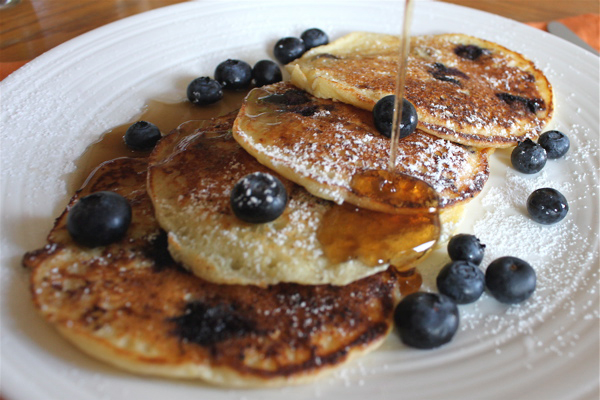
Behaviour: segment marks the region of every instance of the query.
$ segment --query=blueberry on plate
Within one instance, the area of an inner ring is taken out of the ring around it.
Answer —
[[[511,154],[511,161],[514,168],[520,172],[527,174],[533,174],[539,172],[545,166],[547,159],[546,150],[541,146],[530,139],[526,139],[518,144],[513,150]]]
[[[190,82],[187,88],[187,96],[190,102],[199,105],[206,105],[215,103],[223,98],[223,92],[221,84],[215,80],[208,77],[199,77]]]
[[[329,43],[329,38],[325,32],[317,28],[312,28],[303,32],[300,37],[304,41],[306,50],[312,49],[311,48],[327,44]]]
[[[459,313],[456,304],[449,298],[443,295],[435,293],[417,292],[405,297],[397,306],[394,313],[394,320],[399,332],[402,342],[409,346],[421,349],[429,349],[437,347],[449,342],[457,331],[459,323]]]
[[[447,246],[447,250],[450,257],[453,261],[461,260],[470,262],[474,264],[479,265],[483,259],[485,247],[476,236],[468,234],[457,234],[450,239]]]
[[[230,197],[230,201],[231,209],[238,218],[246,222],[253,223],[264,223],[272,221],[278,218],[283,212],[286,206],[287,200],[287,193],[285,187],[279,179],[267,173],[259,172],[255,172],[244,177],[237,182],[232,191]]]
[[[270,60],[259,60],[254,66],[252,70],[252,76],[255,82],[256,86],[260,87],[266,85],[272,84],[278,82],[282,81],[282,73],[280,67],[274,62]]]
[[[392,134],[392,130],[395,101],[395,95],[389,95],[380,99],[373,108],[373,117],[375,126],[380,133],[389,138]],[[418,118],[416,110],[412,104],[407,100],[403,98],[403,107],[400,128],[400,139],[412,134],[416,128],[418,122]]]
[[[552,188],[542,188],[534,191],[528,198],[526,203],[528,213],[533,220],[541,224],[547,225],[557,223],[566,217],[569,209],[566,198],[558,191]]]
[[[73,239],[80,244],[89,247],[103,246],[120,240],[125,234],[131,222],[132,212],[129,202],[122,196],[117,193],[108,191],[101,191],[93,193],[78,200],[68,212],[67,219],[67,229]]]
[[[294,37],[286,37],[277,41],[275,45],[273,50],[275,58],[282,64],[286,64],[300,57],[306,51],[306,47],[304,42],[302,39]]]
[[[498,301],[508,304],[514,304],[522,302],[530,297],[535,290],[536,284],[536,275],[534,270],[528,263],[521,259],[514,257],[506,256],[494,260],[488,267],[485,273],[485,280],[486,286],[489,291]]]
[[[479,299],[485,288],[485,279],[484,274],[477,265],[471,263],[466,261],[458,260],[460,261],[453,261],[445,265],[440,271],[436,280],[437,287],[439,292],[447,296],[453,300],[458,304],[466,304],[471,303]]]
[[[124,143],[130,148],[134,150],[147,150],[152,149],[161,138],[161,133],[159,128],[152,123],[145,121],[137,121],[128,128],[124,136]]]
[[[561,157],[565,155],[568,151],[570,147],[570,142],[567,136],[563,133],[559,131],[555,130],[551,130],[541,134],[538,140],[538,144],[546,150],[548,159],[556,159]]]
[[[250,86],[252,79],[252,69],[250,65],[244,61],[232,59],[228,59],[222,62],[216,67],[214,75],[215,79],[221,84],[224,89],[239,90],[248,88]]]

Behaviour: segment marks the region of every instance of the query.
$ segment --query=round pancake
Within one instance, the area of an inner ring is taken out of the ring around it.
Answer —
[[[443,34],[412,37],[406,73],[405,96],[416,108],[419,119],[419,128],[433,135],[466,145],[482,147],[510,147],[527,138],[535,139],[552,117],[553,109],[552,87],[545,76],[532,62],[521,55],[492,42],[461,34]],[[294,84],[318,97],[336,99],[370,111],[379,99],[395,92],[397,63],[401,40],[396,36],[356,31],[327,45],[314,48],[286,66]]]
[[[348,202],[360,207],[377,210],[387,210],[378,201],[357,191],[354,184],[356,177],[367,171],[387,170],[390,150],[390,140],[379,133],[374,127],[371,112],[340,102],[314,97],[288,83],[279,83],[252,90],[246,98],[234,124],[233,134],[238,143],[260,162],[303,187],[316,196],[340,203]],[[423,181],[437,192],[439,208],[443,210],[466,202],[480,192],[489,176],[488,157],[492,150],[465,147],[417,130],[399,142],[395,171]]]
[[[231,130],[235,113],[210,121],[192,121],[183,125],[161,140],[151,155],[147,186],[159,224],[168,234],[169,249],[173,258],[198,276],[214,283],[268,285],[283,282],[344,285],[386,269],[390,263],[400,270],[411,268],[434,244],[439,234],[437,215],[433,213],[390,216],[382,213],[339,206],[311,195],[304,189],[263,166],[244,150],[232,137]],[[282,215],[272,222],[261,224],[248,223],[236,218],[230,207],[230,193],[236,182],[246,175],[258,171],[273,174],[283,182],[288,195],[288,203]],[[352,233],[358,226],[362,229],[357,235]],[[360,226],[349,223],[356,220],[361,221]]]
[[[146,160],[123,158],[102,164],[83,189],[75,195],[49,235],[47,247],[24,255],[24,265],[32,269],[31,288],[34,303],[41,315],[66,338],[91,356],[131,372],[169,377],[201,379],[213,384],[232,386],[271,386],[308,382],[362,354],[378,346],[391,329],[393,309],[398,302],[403,279],[392,268],[346,286],[307,286],[283,284],[262,288],[254,286],[216,285],[196,277],[174,263],[166,248],[166,238],[155,220],[151,202],[145,190],[146,176]],[[68,211],[80,197],[101,190],[117,191],[128,199],[133,209],[132,223],[125,237],[117,243],[91,249],[79,246],[71,240],[65,226]]]

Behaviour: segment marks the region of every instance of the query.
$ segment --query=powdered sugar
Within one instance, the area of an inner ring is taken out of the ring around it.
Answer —
[[[537,287],[533,297],[521,305],[509,306],[500,305],[486,293],[480,302],[461,308],[462,325],[461,330],[474,331],[479,340],[492,341],[498,352],[500,344],[521,336],[528,352],[550,351],[558,355],[568,355],[570,347],[575,346],[579,335],[568,328],[577,318],[598,319],[598,311],[590,301],[580,304],[575,299],[582,288],[588,288],[589,294],[597,293],[598,271],[581,269],[581,265],[588,265],[598,259],[598,244],[597,213],[589,208],[589,204],[597,204],[598,190],[598,170],[593,168],[573,168],[571,164],[593,163],[598,158],[598,150],[589,131],[575,125],[566,132],[578,132],[575,144],[564,160],[550,160],[545,169],[535,175],[525,175],[500,162],[493,167],[505,169],[504,178],[490,187],[481,199],[482,217],[476,220],[472,228],[474,233],[486,244],[486,252],[482,265],[483,269],[496,258],[509,255],[525,259],[535,268],[537,276]],[[525,205],[528,197],[534,190],[543,187],[551,187],[557,189],[567,197],[571,210],[566,219],[559,223],[547,226],[535,223],[529,218]],[[548,320],[560,314],[563,319],[554,332],[554,337],[539,338],[534,334],[536,325],[554,323]],[[499,159],[506,155],[499,154]]]

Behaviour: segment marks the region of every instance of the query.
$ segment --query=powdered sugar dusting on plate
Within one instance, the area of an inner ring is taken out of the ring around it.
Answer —
[[[598,271],[586,271],[580,266],[588,265],[598,258],[598,232],[592,226],[597,220],[597,213],[590,209],[585,204],[598,204],[597,168],[573,168],[573,165],[593,164],[598,158],[598,149],[589,131],[579,125],[574,125],[565,131],[577,138],[568,155],[562,160],[549,160],[544,170],[534,175],[520,174],[507,165],[504,182],[492,186],[482,198],[483,217],[474,222],[473,231],[486,246],[486,254],[481,265],[484,270],[491,261],[503,256],[515,256],[528,261],[537,272],[537,290],[530,299],[520,305],[506,306],[496,302],[489,294],[484,294],[484,300],[469,306],[461,307],[462,330],[475,330],[478,338],[492,340],[497,347],[506,341],[519,336],[523,337],[524,345],[530,354],[542,349],[561,355],[569,354],[568,348],[575,344],[578,334],[563,327],[569,326],[568,318],[599,318],[599,313],[590,302],[581,304],[575,301],[578,292],[584,288],[592,295],[597,294]],[[526,200],[535,189],[551,186],[564,194],[569,203],[570,211],[565,220],[553,225],[542,225],[531,220],[527,213]],[[555,337],[545,341],[532,334],[536,325],[544,323],[557,313],[566,315],[565,322],[555,331]],[[585,190],[581,190],[583,182]]]

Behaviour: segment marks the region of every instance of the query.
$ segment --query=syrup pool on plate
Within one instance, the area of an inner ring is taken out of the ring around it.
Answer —
[[[135,151],[128,148],[125,144],[123,138],[128,127],[136,121],[143,120],[153,123],[160,129],[163,137],[183,123],[192,120],[203,120],[216,117],[238,109],[247,92],[243,91],[229,91],[220,102],[209,106],[197,106],[188,101],[169,103],[153,100],[148,101],[141,113],[128,123],[117,126],[104,132],[98,141],[89,146],[83,154],[76,162],[77,169],[73,178],[70,182],[69,189],[72,191],[77,190],[93,170],[103,162],[120,157],[147,157],[151,151]]]

